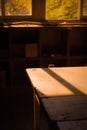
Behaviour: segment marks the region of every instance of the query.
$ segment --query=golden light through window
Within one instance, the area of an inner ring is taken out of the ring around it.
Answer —
[[[49,20],[58,20],[73,19],[78,19],[78,2],[79,4],[78,0],[46,0],[46,19]]]
[[[15,15],[18,16],[16,15],[21,16],[28,15],[32,15],[32,0],[8,0],[10,1],[6,0],[5,1],[5,15],[9,15],[7,16],[13,15],[13,16]]]

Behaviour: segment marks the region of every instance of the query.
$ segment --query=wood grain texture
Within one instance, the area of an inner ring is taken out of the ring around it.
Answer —
[[[46,111],[47,112],[50,119],[54,121],[60,121],[71,120],[86,119],[87,117],[87,96],[63,96],[65,97],[61,96],[59,97],[43,98],[41,99],[44,107]]]
[[[57,122],[57,124],[60,129],[61,130],[87,130],[87,120],[79,120],[77,121],[67,121],[61,122]]]

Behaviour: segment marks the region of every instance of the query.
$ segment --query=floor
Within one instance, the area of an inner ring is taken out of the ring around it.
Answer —
[[[19,88],[20,89],[15,88],[17,89],[0,89],[0,130],[34,130],[33,125],[34,127],[33,122],[33,100],[32,91],[31,91],[27,88],[21,88],[23,89]]]

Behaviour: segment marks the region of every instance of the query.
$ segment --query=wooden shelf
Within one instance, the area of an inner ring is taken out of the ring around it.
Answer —
[[[74,25],[74,28],[73,25],[70,29],[68,26],[37,26],[39,27],[33,26],[21,26],[23,27],[19,26],[21,25],[15,26],[14,25],[7,28],[1,27],[0,30],[0,69],[3,70],[3,68],[6,72],[6,83],[7,81],[9,87],[12,86],[20,86],[24,84],[26,84],[27,80],[26,78],[25,69],[31,67],[29,68],[42,67],[48,67],[49,65],[60,66],[60,67],[67,66],[76,66],[87,65],[87,27],[81,26],[78,27]]]

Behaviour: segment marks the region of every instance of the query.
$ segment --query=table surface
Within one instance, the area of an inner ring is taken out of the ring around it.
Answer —
[[[57,122],[57,124],[60,129],[61,130],[87,130],[87,120],[79,120],[75,121],[69,121]]]
[[[87,119],[87,66],[83,66],[85,67],[61,67],[43,68],[32,68],[26,69],[26,71],[31,81],[33,88],[34,89],[35,89],[47,113],[51,120],[57,121],[61,121],[76,120]]]
[[[39,92],[40,96],[47,97],[59,96],[74,95],[87,95],[87,68],[86,66],[84,67],[64,67],[58,68],[60,67],[44,68],[38,68],[26,69],[28,75],[31,81],[33,88],[34,88]]]

